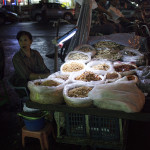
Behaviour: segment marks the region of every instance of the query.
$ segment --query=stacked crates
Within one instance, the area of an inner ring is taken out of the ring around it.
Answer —
[[[63,113],[64,125],[62,126],[60,122],[60,121],[62,118],[60,120],[59,112],[57,112],[57,118],[54,119],[56,119],[57,127],[57,137],[59,140],[60,141],[65,142],[67,138],[67,140],[68,144],[70,139],[71,143],[69,144],[78,144],[79,140],[81,142],[82,140],[84,146],[85,144],[94,146],[97,145],[97,147],[104,148],[110,148],[119,149],[122,147],[124,147],[124,142],[125,138],[124,134],[125,124],[126,121],[116,118],[100,117],[96,116],[88,115],[73,113]]]

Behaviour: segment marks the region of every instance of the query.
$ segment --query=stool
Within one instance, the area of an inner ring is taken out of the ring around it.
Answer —
[[[31,131],[27,130],[25,126],[22,128],[22,144],[24,148],[25,144],[25,137],[29,137],[38,138],[40,140],[41,148],[42,150],[46,150],[44,149],[48,150],[49,148],[48,136],[51,132],[54,138],[55,138],[54,130],[52,125],[51,123],[47,123],[44,128],[39,131]]]

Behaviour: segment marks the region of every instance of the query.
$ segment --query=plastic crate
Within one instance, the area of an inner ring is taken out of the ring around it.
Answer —
[[[90,137],[93,138],[105,140],[109,141],[108,140],[112,141],[110,140],[119,140],[120,138],[120,132],[119,119],[115,118],[98,117],[96,116],[90,116],[89,119],[90,133]]]
[[[85,115],[73,113],[66,113],[65,115],[66,133],[67,136],[78,137],[85,137],[89,138],[98,139],[109,141],[114,140],[119,140],[120,138],[120,132],[122,129],[122,125],[120,128],[119,119],[115,118],[100,117],[94,116]]]
[[[64,143],[74,144],[79,145],[87,145],[102,148],[120,149],[124,147],[126,143],[127,129],[127,121],[119,118],[102,117],[91,115],[86,115],[75,113],[68,113],[56,112],[55,117],[55,118],[57,125],[57,142]]]
[[[66,113],[65,118],[66,116],[65,124],[66,122],[66,127],[67,135],[69,136],[73,136],[86,137],[86,128],[85,115],[78,114],[72,113]]]

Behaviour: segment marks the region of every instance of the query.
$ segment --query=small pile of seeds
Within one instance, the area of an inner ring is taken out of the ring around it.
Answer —
[[[44,86],[57,86],[61,84],[52,80],[46,80],[48,81],[40,82],[36,82],[35,85]]]
[[[106,78],[107,79],[114,79],[118,78],[118,74],[116,73],[107,73]]]
[[[68,57],[68,60],[88,60],[89,57],[87,55],[80,53],[70,53]]]
[[[64,72],[76,72],[81,70],[84,69],[84,65],[80,63],[74,62],[70,62],[72,63],[65,64],[62,69]]]
[[[124,64],[122,65],[114,66],[115,71],[118,72],[122,72],[129,71],[135,69],[136,69],[136,67],[132,65]]]
[[[92,68],[96,70],[103,70],[107,71],[110,67],[106,64],[100,64],[96,65],[93,65]]]
[[[93,81],[97,81],[102,80],[98,75],[93,73],[94,72],[89,71],[85,71],[84,73],[79,76],[76,77],[75,80],[81,80],[86,82]]]
[[[72,89],[71,88],[68,92],[68,96],[71,97],[82,97],[80,98],[88,97],[88,93],[94,88],[90,87],[82,86],[83,87],[79,87]]]
[[[66,81],[69,77],[68,75],[60,75],[55,77],[58,78],[62,79]]]

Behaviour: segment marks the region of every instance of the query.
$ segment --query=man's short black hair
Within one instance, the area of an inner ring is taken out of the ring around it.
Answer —
[[[23,35],[24,35],[28,36],[31,41],[32,41],[32,36],[30,32],[24,31],[20,31],[18,32],[16,37],[19,42],[20,37]]]

